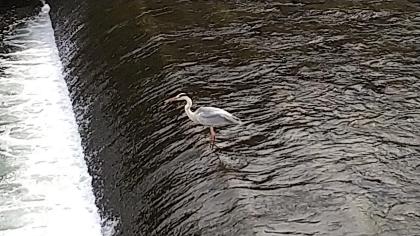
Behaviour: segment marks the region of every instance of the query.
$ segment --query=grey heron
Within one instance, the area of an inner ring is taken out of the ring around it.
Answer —
[[[191,110],[192,104],[192,100],[185,93],[181,93],[176,96],[165,100],[165,103],[184,100],[186,103],[185,107],[185,111],[190,120],[194,122],[210,128],[210,135],[211,145],[215,144],[216,133],[214,127],[218,127],[230,125],[241,124],[241,120],[235,116],[228,112],[222,109],[214,107],[201,107],[193,111]]]

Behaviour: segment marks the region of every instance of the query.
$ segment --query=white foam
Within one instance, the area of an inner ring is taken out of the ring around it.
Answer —
[[[48,4],[44,3],[43,7],[41,8],[41,12],[44,14],[48,14],[50,10],[50,6]]]
[[[104,220],[103,219],[102,226],[102,232],[103,236],[111,236],[117,233],[117,229],[120,222],[120,219],[118,218],[109,218]]]
[[[36,19],[28,23],[27,30],[17,30],[15,36],[8,39],[6,44],[18,46],[22,50],[11,54],[3,54],[0,63],[6,69],[0,75],[0,235],[11,236],[29,235],[34,236],[66,236],[83,235],[90,236],[101,235],[101,221],[95,205],[91,184],[92,179],[88,174],[81,145],[80,137],[69,97],[68,91],[62,75],[62,66],[59,58],[49,15],[49,6],[45,4],[40,14]]]

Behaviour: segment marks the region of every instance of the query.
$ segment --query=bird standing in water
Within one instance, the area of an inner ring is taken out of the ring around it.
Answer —
[[[215,142],[216,135],[214,127],[218,127],[230,125],[241,124],[241,120],[230,113],[222,109],[214,107],[201,107],[193,111],[191,110],[192,104],[192,100],[185,93],[181,93],[176,96],[172,98],[166,99],[165,103],[183,100],[187,102],[185,106],[185,111],[187,115],[193,122],[206,126],[210,128],[210,135],[211,145],[214,146]]]

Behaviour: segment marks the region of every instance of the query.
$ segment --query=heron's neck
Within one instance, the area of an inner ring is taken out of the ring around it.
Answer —
[[[185,100],[188,103],[185,106],[185,111],[187,115],[190,119],[194,121],[194,113],[195,112],[191,111],[192,104],[192,100],[188,97],[186,97]]]

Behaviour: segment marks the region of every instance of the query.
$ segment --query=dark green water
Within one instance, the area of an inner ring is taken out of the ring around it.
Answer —
[[[58,44],[81,133],[90,173],[93,177],[97,202],[103,217],[119,218],[119,235],[420,235],[420,23],[419,4],[414,1],[266,1],[72,1],[51,0],[53,20]],[[210,150],[207,130],[190,122],[179,106],[164,106],[163,100],[180,92],[186,92],[192,97],[196,107],[207,105],[221,107],[235,114],[246,123],[242,126],[218,130],[218,151]]]

